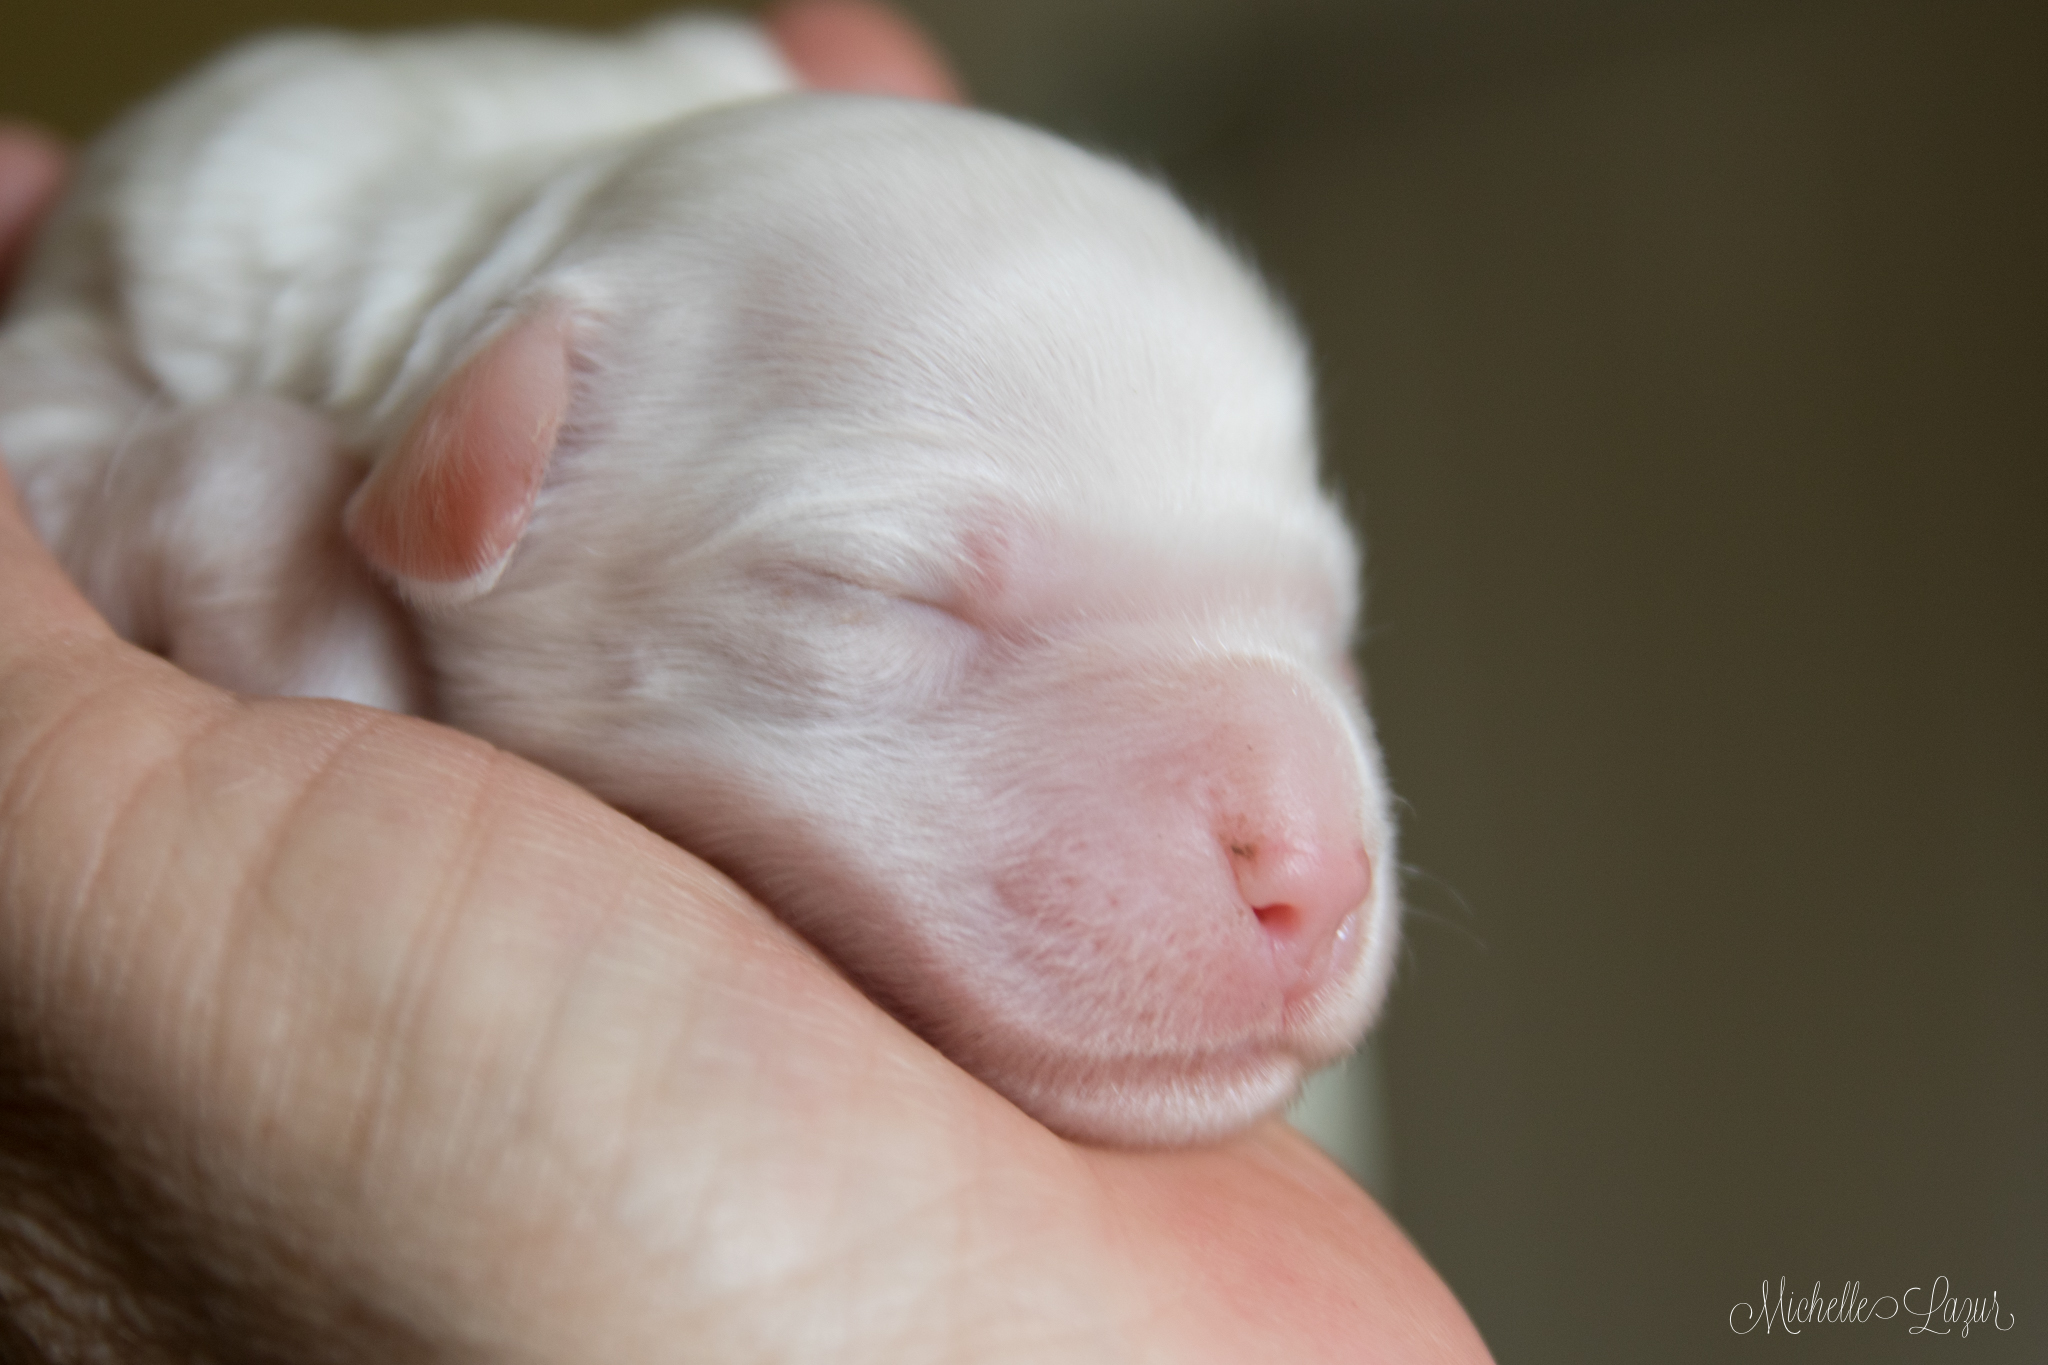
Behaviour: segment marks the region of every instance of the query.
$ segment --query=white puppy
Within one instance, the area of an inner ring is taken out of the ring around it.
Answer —
[[[1355,546],[1318,485],[1302,346],[1257,280],[1163,190],[1122,168],[1004,120],[947,107],[801,93],[764,38],[739,22],[690,19],[602,41],[486,28],[390,39],[296,34],[241,47],[133,116],[95,149],[42,244],[0,344],[0,440],[41,532],[116,626],[203,676],[249,691],[335,696],[432,714],[560,770],[736,876],[903,1019],[1053,1128],[1094,1141],[1173,1144],[1225,1133],[1287,1100],[1307,1071],[1348,1050],[1381,998],[1396,934],[1392,833],[1377,753],[1345,663],[1357,606]]]

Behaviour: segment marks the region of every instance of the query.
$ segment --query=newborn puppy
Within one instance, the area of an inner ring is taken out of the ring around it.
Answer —
[[[603,41],[487,28],[389,39],[297,34],[242,47],[134,115],[95,148],[40,247],[0,345],[0,440],[41,532],[116,627],[207,678],[247,691],[334,696],[433,715],[559,770],[735,876],[906,1022],[1055,1130],[1091,1141],[1166,1145],[1216,1137],[1284,1103],[1307,1072],[1347,1051],[1378,1006],[1396,937],[1392,831],[1377,753],[1345,660],[1357,609],[1355,545],[1318,485],[1303,347],[1258,280],[1156,184],[1040,133],[952,107],[801,93],[765,39],[742,23],[685,18]]]

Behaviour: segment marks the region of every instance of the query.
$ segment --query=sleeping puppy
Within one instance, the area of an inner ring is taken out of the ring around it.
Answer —
[[[41,243],[0,344],[0,441],[40,532],[115,626],[203,677],[249,692],[327,696],[433,715],[560,771],[736,877],[899,1017],[1049,1126],[1087,1141],[1172,1145],[1220,1136],[1285,1102],[1307,1072],[1347,1051],[1378,1007],[1397,934],[1392,831],[1378,756],[1346,659],[1357,610],[1355,544],[1318,485],[1304,350],[1259,281],[1158,185],[1040,133],[954,107],[803,93],[762,36],[734,20],[678,19],[605,40],[483,28],[385,39],[299,34],[242,46],[131,117],[97,146]]]

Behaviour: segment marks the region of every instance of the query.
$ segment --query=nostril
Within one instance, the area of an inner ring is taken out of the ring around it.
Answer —
[[[1292,938],[1300,932],[1302,919],[1301,913],[1295,906],[1283,902],[1252,907],[1252,913],[1264,929],[1270,934]]]

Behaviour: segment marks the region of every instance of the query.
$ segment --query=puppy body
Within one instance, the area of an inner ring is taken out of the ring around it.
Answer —
[[[769,45],[741,24],[685,19],[604,41],[489,30],[378,40],[299,36],[244,48],[139,114],[96,150],[39,254],[0,347],[0,440],[39,527],[116,627],[225,685],[428,711],[564,772],[730,871],[947,1052],[1064,1133],[1115,1142],[1189,1142],[1227,1131],[1284,1101],[1307,1070],[1345,1051],[1378,1005],[1396,934],[1391,829],[1376,748],[1347,677],[1357,555],[1317,484],[1306,364],[1297,340],[1256,280],[1157,186],[1050,138],[965,110],[798,93]],[[395,608],[364,561],[411,604]]]

